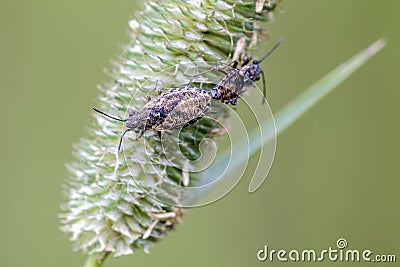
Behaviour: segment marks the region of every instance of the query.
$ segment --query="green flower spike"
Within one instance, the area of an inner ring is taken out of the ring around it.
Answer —
[[[86,135],[72,148],[75,161],[67,165],[70,174],[63,187],[66,200],[62,207],[60,217],[63,231],[70,234],[75,250],[79,250],[88,255],[86,266],[99,266],[110,253],[115,257],[131,254],[139,248],[146,251],[179,223],[184,212],[184,208],[179,208],[180,200],[168,185],[160,184],[159,173],[170,183],[178,185],[197,184],[196,177],[175,167],[162,156],[160,140],[156,132],[148,130],[141,139],[135,140],[135,135],[130,132],[125,135],[123,147],[125,151],[117,156],[117,146],[124,127],[121,122],[111,120],[93,111]],[[145,1],[143,11],[137,13],[129,23],[131,41],[113,64],[109,82],[99,88],[101,92],[97,106],[100,110],[117,117],[124,118],[128,116],[127,109],[138,110],[158,94],[156,88],[174,88],[191,81],[190,75],[209,69],[218,64],[226,64],[244,54],[248,48],[254,47],[267,32],[261,26],[264,21],[270,20],[278,1],[221,1],[181,1],[167,0],[165,1]],[[180,148],[187,159],[192,160],[200,157],[199,144],[203,138],[214,138],[224,132],[223,128],[210,118],[203,118],[193,125],[182,129]],[[192,85],[210,88],[221,78],[221,74],[211,70],[195,78]],[[221,121],[227,120],[228,113],[225,105],[212,105],[214,119]],[[148,190],[157,189],[161,197],[168,198],[168,201],[159,201],[149,196],[142,187],[137,185],[133,178],[142,181]],[[178,159],[177,165],[190,169],[188,161]],[[201,78],[205,80],[200,83],[195,81]]]

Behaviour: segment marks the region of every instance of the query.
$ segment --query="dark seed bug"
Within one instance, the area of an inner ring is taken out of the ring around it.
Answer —
[[[237,68],[238,62],[234,61],[233,67],[234,69],[229,73],[219,82],[218,82],[210,92],[212,98],[220,101],[226,104],[231,104],[235,106],[237,101],[249,88],[254,86],[254,82],[259,80],[261,75],[263,82],[263,103],[265,102],[266,90],[266,86],[264,73],[261,67],[260,63],[268,57],[283,41],[283,36],[280,39],[268,53],[260,60],[255,60],[250,64],[251,57],[246,59],[241,66]]]
[[[211,97],[207,92],[199,88],[189,85],[170,89],[145,105],[139,111],[130,111],[128,119],[120,119],[107,114],[95,108],[93,108],[96,112],[115,120],[125,122],[126,129],[121,136],[117,151],[120,152],[123,136],[130,131],[137,133],[137,138],[140,138],[146,130],[156,130],[161,138],[161,131],[166,130],[179,129],[190,125],[194,123],[205,115],[211,105]]]

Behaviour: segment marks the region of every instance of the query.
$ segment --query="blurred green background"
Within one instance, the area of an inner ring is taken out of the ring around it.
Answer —
[[[371,249],[374,253],[395,254],[400,262],[400,215],[398,211],[400,180],[399,152],[400,148],[399,102],[400,40],[400,1],[352,0],[324,1],[316,0],[283,1],[275,23],[268,25],[273,41],[285,35],[285,43],[264,65],[269,83],[269,102],[273,110],[277,110],[337,65],[380,37],[387,37],[388,46],[341,86],[311,110],[278,138],[276,158],[268,179],[255,194],[248,194],[247,189],[251,177],[245,177],[229,195],[209,206],[189,210],[182,225],[151,250],[150,256],[141,251],[133,255],[106,261],[105,266],[274,266],[283,264],[276,262],[258,262],[256,254],[265,244],[274,249],[313,249],[320,250],[336,246],[336,240],[341,237],[346,238],[350,249]],[[85,257],[79,253],[73,253],[67,236],[58,230],[59,222],[57,216],[62,199],[60,186],[66,175],[64,164],[72,159],[71,147],[82,135],[97,93],[96,85],[108,79],[102,71],[120,51],[119,44],[126,43],[127,21],[137,7],[137,1],[47,1],[4,1],[0,2],[0,74],[2,130],[0,134],[1,150],[1,175],[0,266],[82,266]],[[335,262],[334,266],[353,265],[348,263]],[[307,263],[288,263],[303,267]],[[269,41],[265,46],[265,51],[272,46]],[[326,261],[320,265],[333,263]]]

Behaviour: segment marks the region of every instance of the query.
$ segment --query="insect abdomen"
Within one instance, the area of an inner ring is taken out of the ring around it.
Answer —
[[[153,107],[148,120],[148,125],[147,129],[156,130],[167,130],[185,127],[186,126],[194,122],[203,116],[209,110],[211,103],[211,97],[204,90],[191,86],[185,86],[178,88],[174,88],[161,95],[156,99],[154,107]]]

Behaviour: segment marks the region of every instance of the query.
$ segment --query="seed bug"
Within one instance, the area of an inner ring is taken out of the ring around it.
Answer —
[[[268,53],[260,60],[253,60],[252,64],[248,64],[252,57],[246,58],[241,66],[237,68],[238,62],[234,61],[233,67],[234,69],[229,73],[219,82],[218,82],[210,92],[212,98],[220,101],[224,103],[229,104],[236,105],[237,99],[241,97],[243,93],[247,91],[250,87],[254,86],[254,82],[259,80],[261,75],[263,82],[263,103],[265,102],[266,90],[266,86],[264,73],[261,67],[260,63],[268,57],[283,41],[283,36],[280,39]]]
[[[199,88],[189,85],[170,89],[145,105],[139,111],[130,111],[128,119],[120,119],[105,113],[96,108],[92,109],[105,116],[114,120],[125,122],[126,129],[121,136],[118,147],[118,152],[120,152],[123,137],[128,131],[133,131],[137,134],[137,138],[140,138],[146,130],[156,130],[161,138],[161,131],[182,128],[190,125],[194,123],[205,115],[211,105],[211,97],[207,92]]]

